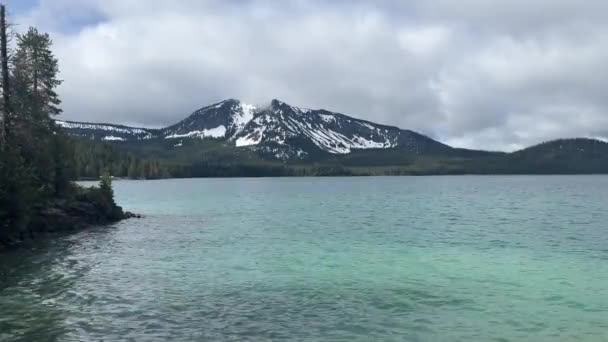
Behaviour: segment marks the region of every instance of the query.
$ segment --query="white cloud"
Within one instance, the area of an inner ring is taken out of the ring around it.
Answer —
[[[416,27],[415,28],[398,32],[398,40],[402,47],[402,48],[415,54],[422,58],[429,57],[438,52],[438,51],[446,42],[449,38],[450,32],[444,27],[434,27]]]
[[[557,137],[605,136],[608,131],[608,98],[604,95],[608,85],[608,71],[604,66],[608,56],[608,23],[603,19],[608,7],[605,1],[546,0],[530,1],[445,0],[381,1],[259,0],[208,0],[204,1],[132,0],[43,0],[38,7],[16,19],[25,27],[30,23],[52,32],[65,83],[60,90],[64,100],[65,118],[157,126],[179,120],[198,107],[231,97],[259,103],[278,98],[299,106],[322,107],[371,120],[420,131],[457,146],[509,150]]]

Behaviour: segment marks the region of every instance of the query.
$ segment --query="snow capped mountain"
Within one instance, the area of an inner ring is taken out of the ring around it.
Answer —
[[[427,137],[411,131],[378,124],[325,110],[302,109],[274,99],[268,107],[260,108],[232,99],[225,101],[199,109],[183,120],[174,125],[158,130],[151,130],[114,125],[81,123],[62,121],[57,121],[58,125],[66,130],[71,134],[109,141],[138,140],[157,138],[166,139],[219,139],[232,146],[250,149],[264,156],[275,159],[302,159],[321,154],[348,154],[356,150],[375,149],[400,149],[407,153],[417,154],[452,150],[450,147]]]
[[[162,130],[162,134],[165,139],[186,138],[228,138],[239,134],[253,118],[256,111],[256,107],[251,105],[244,104],[237,100],[230,99],[219,103],[205,107],[198,110],[185,119],[176,124]]]
[[[358,133],[362,133],[352,127],[353,121],[333,113],[322,111],[314,111],[290,106],[277,100],[273,100],[270,106],[254,119],[252,123],[243,131],[237,139],[237,145],[255,145],[265,142],[273,142],[280,145],[289,145],[290,140],[303,137],[309,140],[319,148],[330,153],[336,153],[341,154],[348,153],[355,148],[367,148],[372,146],[383,147],[396,147],[396,142],[391,140],[391,137],[382,136],[375,134],[376,140],[368,140]],[[362,123],[358,123],[365,132],[361,134],[368,138],[373,139],[376,127]],[[351,131],[346,133],[346,129]]]
[[[66,131],[71,135],[76,136],[84,137],[96,140],[113,141],[140,140],[145,140],[154,138],[158,136],[157,130],[152,129],[128,127],[128,126],[108,124],[88,123],[68,121],[59,120],[55,120],[55,124]]]
[[[436,149],[450,149],[449,147],[417,133],[389,126],[381,125],[324,110],[318,110],[304,109],[292,106],[278,100],[273,100],[270,106],[258,112],[248,125],[240,132],[230,138],[239,147],[249,146],[253,148],[270,154],[274,153],[276,158],[284,159],[295,157],[301,158],[310,153],[315,149],[332,154],[348,154],[354,150],[399,148],[417,154],[427,151],[430,145]]]

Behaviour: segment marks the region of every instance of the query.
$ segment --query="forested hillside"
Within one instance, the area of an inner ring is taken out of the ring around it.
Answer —
[[[62,129],[75,139],[75,175],[79,178],[97,177],[107,170],[117,177],[139,178],[196,177],[357,175],[432,175],[455,174],[574,174],[608,173],[606,143],[591,139],[564,139],[539,145],[513,153],[494,152],[454,148],[424,135],[412,131],[362,120],[346,115],[325,110],[302,109],[274,99],[268,107],[255,107],[234,99],[230,99],[202,107],[174,125],[158,129],[125,126],[105,123],[101,124],[67,121],[56,121]]]
[[[113,176],[126,178],[145,179],[195,177],[253,177],[276,176],[359,176],[382,175],[449,175],[474,174],[608,174],[608,143],[591,139],[565,139],[549,142],[511,153],[487,152],[464,150],[453,155],[419,155],[404,153],[401,149],[357,150],[349,154],[324,156],[312,161],[279,161],[265,159],[254,151],[238,149],[216,140],[184,139],[178,143],[161,139],[133,142],[104,142],[75,138],[75,176],[85,179],[97,178],[106,170],[111,170]]]

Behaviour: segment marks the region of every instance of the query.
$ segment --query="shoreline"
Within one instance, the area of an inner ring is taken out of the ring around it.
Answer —
[[[48,235],[59,233],[73,233],[85,230],[91,227],[108,225],[132,218],[141,218],[141,216],[124,210],[114,202],[113,197],[109,197],[99,188],[94,187],[88,188],[77,187],[78,194],[72,197],[53,200],[42,208],[38,208],[27,220],[13,225],[13,229],[8,229],[9,233],[0,234],[0,252],[19,249],[34,241],[51,236]]]
[[[264,176],[220,176],[198,177],[178,177],[156,178],[139,178],[117,177],[113,178],[112,181],[150,181],[169,180],[192,179],[230,179],[249,178],[253,179],[268,178],[358,178],[391,177],[440,177],[461,176],[465,177],[470,176],[495,177],[506,176],[515,176],[519,177],[534,176],[608,176],[608,173],[432,173],[428,174],[398,174],[394,175],[388,174],[369,174],[347,175],[316,175],[296,176],[292,175],[278,176],[274,175]],[[78,182],[96,182],[98,179],[86,178],[82,178],[75,181]]]
[[[44,240],[51,240],[59,236],[69,235],[84,231],[91,228],[108,226],[132,218],[141,218],[141,216],[130,212],[125,212],[123,217],[116,219],[91,223],[90,218],[74,216],[66,217],[66,221],[60,221],[52,225],[47,225],[41,229],[35,229],[29,228],[21,233],[18,238],[0,239],[0,255],[7,252],[23,249],[33,245]]]

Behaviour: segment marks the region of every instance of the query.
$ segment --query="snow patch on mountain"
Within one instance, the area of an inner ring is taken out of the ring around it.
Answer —
[[[334,154],[346,154],[351,153],[353,149],[393,148],[398,146],[398,137],[400,130],[396,128],[391,132],[386,129],[375,126],[369,123],[326,111],[304,110],[297,107],[290,106],[283,102],[274,100],[271,106],[264,113],[257,116],[251,125],[255,125],[254,131],[248,135],[244,135],[249,145],[270,142],[290,145],[287,141],[291,138],[304,137],[322,150]],[[258,134],[259,131],[266,131],[265,135]]]
[[[327,123],[331,123],[336,121],[335,116],[331,115],[323,114],[319,114],[319,117],[324,121]]]
[[[236,139],[235,144],[238,147],[257,145],[261,142],[264,135],[264,129],[265,128],[261,127],[247,135]]]
[[[358,124],[371,130],[378,130],[378,128],[371,125],[365,122],[358,122]]]
[[[339,154],[346,154],[351,152],[351,148],[349,139],[345,136],[339,133],[335,132],[331,130],[322,128],[312,129],[312,127],[307,127],[301,131],[311,139],[313,143],[323,150],[324,150],[330,153]]]
[[[221,125],[211,129],[200,130],[196,130],[192,131],[182,134],[172,134],[165,137],[165,139],[193,138],[198,138],[202,139],[207,138],[221,138],[225,137],[227,131],[225,126]]]
[[[118,125],[106,124],[86,123],[58,120],[54,120],[57,127],[67,130],[70,134],[78,136],[84,136],[92,138],[95,138],[106,141],[144,140],[153,139],[155,130],[150,130],[142,128],[130,127]]]
[[[255,113],[257,109],[256,106],[242,103],[239,103],[237,107],[233,109],[233,113],[232,117],[234,130],[234,135],[240,133],[245,127],[254,117]]]
[[[101,139],[104,141],[125,141],[126,139],[121,137],[113,136],[109,135],[111,136],[105,136]]]
[[[97,130],[127,134],[146,134],[150,133],[147,130],[139,128],[124,127],[106,124],[81,123],[58,120],[54,121],[59,127],[67,129]]]
[[[358,136],[355,136],[353,140],[354,144],[353,144],[352,148],[363,149],[371,149],[390,148],[395,146],[388,141],[380,142],[366,139],[366,138]]]
[[[308,114],[312,112],[313,110],[306,108],[297,107],[293,106],[289,106],[296,112],[302,114]],[[281,104],[285,105],[287,104],[283,103]]]

